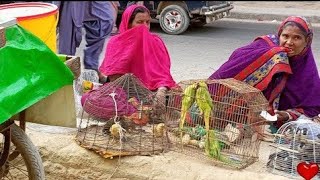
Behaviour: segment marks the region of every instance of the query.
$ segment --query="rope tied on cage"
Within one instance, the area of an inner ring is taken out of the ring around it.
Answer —
[[[114,118],[114,122],[117,123],[116,119],[118,118],[117,101],[116,103],[115,96],[118,94],[114,92],[110,93],[109,96],[111,96],[114,102],[115,108],[115,112],[116,114]]]
[[[124,136],[124,132],[126,132],[126,131],[121,125],[119,120],[118,119],[118,112],[117,103],[115,99],[115,96],[118,94],[114,92],[110,93],[109,96],[111,96],[114,102],[115,109],[115,113],[114,122],[117,126],[118,124],[119,129],[119,133],[120,139],[119,138],[120,144],[120,148],[122,148],[122,140]]]
[[[117,103],[115,97],[117,95],[118,95],[114,90],[113,92],[108,95],[111,96],[114,102],[115,109],[115,113],[114,122],[117,126],[118,124],[119,130],[119,135],[120,151],[120,155],[122,151],[122,140],[124,136],[124,132],[126,132],[126,131],[121,125],[119,120],[118,119],[118,110]],[[111,179],[116,172],[120,166],[120,162],[121,156],[119,156],[118,163],[117,167],[116,168],[109,178],[107,179]]]

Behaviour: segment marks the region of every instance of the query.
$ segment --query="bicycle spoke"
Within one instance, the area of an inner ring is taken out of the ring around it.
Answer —
[[[27,178],[28,176],[28,171],[25,165],[25,163],[21,155],[19,155],[15,157],[14,160],[10,161],[11,160],[7,161],[8,165],[7,163],[8,168],[4,171],[8,171],[6,175],[2,178],[7,179],[16,179],[18,177],[23,177]],[[15,149],[14,145],[12,143],[12,149]],[[13,153],[16,151],[14,150],[10,152]]]
[[[38,154],[36,149],[23,130],[19,129],[21,128],[14,124],[13,123],[12,127],[12,136],[9,154],[9,156],[1,170],[0,178],[3,179],[28,179],[30,178],[39,180],[44,178],[44,174],[40,155]],[[0,137],[0,155],[5,147],[4,144],[5,139]],[[35,161],[33,161],[33,157],[36,157]],[[30,151],[27,150],[30,149]]]
[[[13,161],[9,161],[9,165],[12,166],[16,166],[17,164],[21,164],[21,161],[23,165],[24,163],[24,161],[22,157],[21,156],[18,160],[17,158]]]
[[[10,172],[8,172],[8,176],[9,174],[11,178],[10,179],[14,179],[13,178],[13,177]],[[6,176],[8,178],[9,180],[9,178]]]
[[[19,168],[21,167],[13,166],[9,165],[9,169],[10,168],[7,175],[5,176],[9,179],[14,179],[13,175],[11,174],[14,174],[16,179],[17,175],[19,175],[19,177],[24,176],[24,177],[28,177],[28,173],[27,169]],[[12,178],[7,177],[9,176]]]
[[[26,172],[27,173],[28,172],[27,169],[25,169],[17,167],[13,167],[10,169],[20,171],[21,172]],[[23,173],[23,174],[24,174],[25,173]]]

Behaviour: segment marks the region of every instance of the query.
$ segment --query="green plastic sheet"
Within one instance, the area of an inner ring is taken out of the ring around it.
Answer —
[[[13,25],[5,29],[6,45],[0,49],[0,72],[1,76],[0,81],[0,123],[4,122],[14,115],[29,107],[44,98],[66,85],[72,84],[74,76],[72,72],[46,44],[37,37],[19,25]]]

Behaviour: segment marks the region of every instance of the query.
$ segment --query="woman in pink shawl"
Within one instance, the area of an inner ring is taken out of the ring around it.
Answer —
[[[147,8],[141,5],[131,5],[124,11],[119,29],[119,34],[111,38],[108,43],[104,59],[99,69],[101,73],[107,76],[109,81],[113,81],[119,77],[127,73],[132,73],[141,80],[144,85],[151,91],[157,91],[158,95],[163,96],[167,90],[173,88],[176,84],[171,75],[170,71],[171,61],[167,49],[160,37],[150,32],[150,13]]]

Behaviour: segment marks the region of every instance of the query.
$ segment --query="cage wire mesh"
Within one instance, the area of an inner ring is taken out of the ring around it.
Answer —
[[[113,82],[107,83],[99,88],[88,93],[83,105],[82,115],[85,111],[89,116],[82,116],[78,128],[78,132],[76,136],[76,140],[80,146],[93,150],[105,158],[111,158],[115,156],[138,155],[150,155],[162,153],[167,149],[168,140],[164,121],[165,105],[155,97],[155,93],[145,88],[141,81],[132,74],[125,74]]]
[[[261,111],[267,110],[268,102],[262,93],[257,89],[243,82],[230,78],[231,79],[209,80],[198,80],[182,81],[179,84],[183,90],[168,91],[169,100],[166,108],[166,121],[170,143],[170,149],[190,156],[208,160],[214,164],[226,167],[240,169],[244,168],[256,161],[259,155],[260,140],[259,136],[264,128],[263,122],[264,120],[260,115]]]
[[[293,179],[301,178],[297,171],[297,165],[301,162],[313,163],[320,164],[320,125],[314,122],[308,118],[303,115],[301,115],[297,120],[286,123],[280,127],[274,136],[274,142],[269,146],[272,146],[270,155],[268,160],[267,167],[269,172],[289,177]],[[320,173],[319,173],[312,179],[320,179]]]

